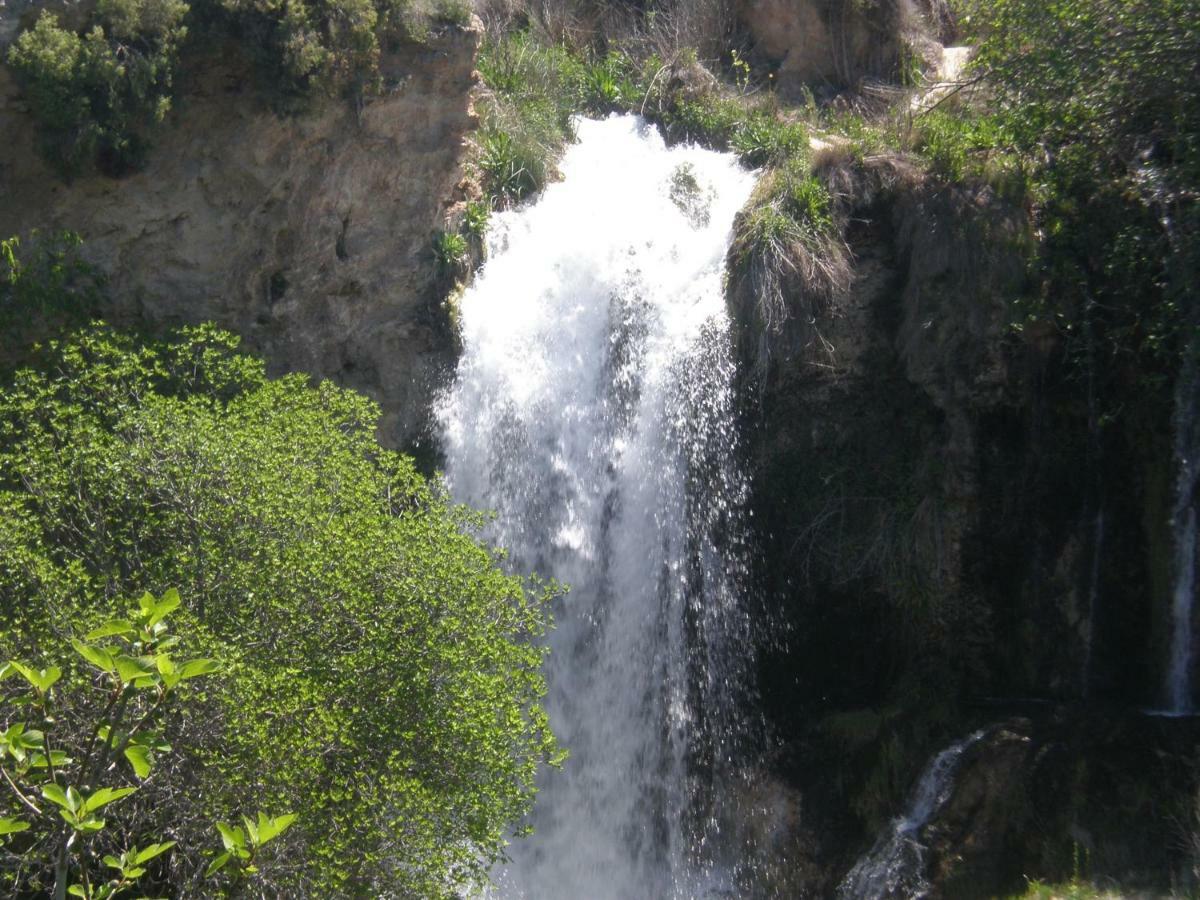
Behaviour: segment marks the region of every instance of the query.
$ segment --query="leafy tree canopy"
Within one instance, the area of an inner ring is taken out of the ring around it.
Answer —
[[[378,410],[368,400],[326,383],[313,388],[303,375],[269,381],[260,362],[235,352],[236,339],[209,326],[183,330],[167,341],[145,344],[100,325],[49,346],[41,369],[20,371],[0,396],[0,654],[13,659],[54,658],[65,637],[116,612],[123,598],[175,588],[191,600],[177,623],[198,654],[227,662],[207,683],[207,712],[179,722],[194,750],[187,764],[162,773],[164,796],[190,796],[201,828],[262,806],[299,816],[268,888],[290,895],[445,896],[480,877],[502,851],[507,829],[529,809],[537,767],[557,754],[542,708],[542,651],[534,639],[546,628],[548,589],[502,573],[495,552],[474,537],[481,516],[449,503],[440,485],[422,480],[407,458],[379,447],[374,438]],[[154,832],[162,840],[188,828]]]

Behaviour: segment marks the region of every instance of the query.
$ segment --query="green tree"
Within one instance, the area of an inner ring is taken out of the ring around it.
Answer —
[[[62,900],[69,894],[87,900],[108,900],[147,882],[167,883],[162,858],[178,841],[155,842],[149,835],[160,828],[186,838],[196,818],[194,814],[166,823],[153,813],[153,804],[121,803],[148,785],[160,759],[173,750],[163,732],[164,725],[187,707],[189,682],[219,670],[217,660],[178,657],[180,638],[170,634],[166,620],[181,602],[173,589],[157,599],[145,593],[126,617],[108,620],[69,643],[87,665],[60,665],[43,667],[13,659],[0,666],[0,679],[18,683],[3,690],[3,729],[0,734],[1,807],[15,806],[15,815],[0,816],[0,842],[8,843],[10,854],[0,858],[0,881],[11,896],[46,895]],[[227,869],[235,884],[257,871],[252,865],[260,847],[282,833],[296,818],[290,814],[271,819],[260,812],[257,822],[246,819],[247,830],[217,825],[227,850],[206,867],[208,876]],[[191,869],[202,870],[196,846],[190,855]],[[176,859],[173,869],[186,869],[189,861]]]
[[[480,880],[502,852],[510,828],[529,809],[538,765],[558,755],[539,701],[544,693],[539,636],[546,626],[548,589],[502,573],[497,554],[474,536],[482,517],[448,502],[440,485],[422,480],[407,458],[380,448],[374,437],[379,412],[370,401],[326,383],[313,387],[303,375],[269,381],[260,362],[235,353],[236,340],[211,328],[187,329],[167,342],[143,344],[101,326],[51,346],[42,371],[23,370],[0,398],[0,632],[10,657],[36,658],[81,617],[108,615],[116,598],[177,585],[197,602],[188,615],[203,654],[229,662],[210,682],[209,703],[189,726],[198,765],[178,773],[174,791],[193,795],[208,818],[218,819],[247,795],[300,815],[272,870],[270,888],[291,895],[366,894],[443,897]]]

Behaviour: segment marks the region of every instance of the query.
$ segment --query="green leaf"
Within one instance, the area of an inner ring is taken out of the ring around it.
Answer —
[[[68,786],[65,794],[68,810],[78,813],[83,807],[83,800],[81,795],[74,787]]]
[[[98,790],[89,796],[83,808],[85,813],[92,813],[108,804],[125,797],[135,792],[138,788],[132,787],[115,789],[106,787]]]
[[[116,658],[115,662],[118,674],[124,683],[129,684],[153,673],[141,659],[125,655],[121,655]]]
[[[134,864],[141,865],[158,856],[175,846],[176,841],[169,841],[149,845],[143,849],[131,852]]]
[[[73,896],[84,898],[86,898],[87,895],[83,886],[79,884],[72,884],[67,888],[67,893]]]
[[[42,786],[41,793],[44,798],[67,810],[72,808],[67,795],[59,785],[55,783],[50,783]]]
[[[173,588],[167,591],[163,596],[161,600],[154,605],[147,621],[147,627],[154,627],[158,622],[180,605],[180,598],[177,590]]]
[[[103,861],[108,867],[123,870],[125,864],[122,861],[111,855],[106,855],[103,857]]]
[[[4,835],[21,832],[30,829],[30,824],[26,821],[10,817],[0,818],[0,835]]]
[[[260,844],[258,829],[255,824],[250,818],[243,816],[243,821],[245,825],[247,834],[249,835],[251,846],[256,846]]]
[[[83,819],[75,826],[77,829],[86,833],[94,833],[104,829],[106,822],[105,820],[90,816]]]
[[[116,671],[116,665],[111,652],[105,649],[88,645],[76,639],[71,639],[72,645],[80,655],[93,665],[109,673]]]
[[[183,665],[179,672],[181,679],[188,679],[213,673],[219,671],[221,667],[217,661],[212,659],[198,659],[189,661]]]
[[[167,653],[160,653],[154,657],[156,667],[161,675],[166,676],[173,675],[177,669]]]
[[[85,635],[88,641],[94,641],[99,639],[116,635],[126,635],[132,633],[136,630],[132,624],[126,620],[116,619],[109,621]]]
[[[260,811],[258,815],[258,823],[257,828],[259,846],[264,845],[287,830],[297,818],[296,814],[286,814],[272,819],[267,817]]]
[[[227,851],[221,854],[214,859],[206,869],[205,876],[209,877],[221,870],[229,861],[231,857],[231,853]]]
[[[53,665],[41,670],[36,670],[31,667],[17,661],[10,661],[10,665],[19,673],[40,693],[44,693],[58,681],[61,676],[61,669]]]
[[[51,749],[49,764],[56,768],[60,768],[71,763],[72,759],[67,755],[66,751]],[[48,768],[47,759],[43,752],[39,751],[31,754],[30,761],[31,768]]]
[[[124,750],[124,755],[131,765],[138,779],[146,779],[152,770],[152,761],[149,748],[139,744],[131,744]]]
[[[245,835],[241,828],[230,826],[224,823],[217,823],[216,826],[221,836],[224,847],[228,850],[240,849],[245,847],[246,841]]]

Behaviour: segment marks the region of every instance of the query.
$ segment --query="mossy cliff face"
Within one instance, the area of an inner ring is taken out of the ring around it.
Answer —
[[[0,66],[0,212],[0,235],[27,233],[31,229],[71,229],[83,236],[88,257],[110,276],[112,297],[122,298],[110,317],[159,325],[213,320],[243,336],[249,348],[264,354],[273,372],[302,370],[365,392],[384,405],[381,439],[392,446],[410,446],[422,436],[431,391],[453,359],[453,341],[440,303],[444,292],[430,242],[460,190],[465,135],[475,126],[470,99],[480,32],[474,28],[449,28],[385,57],[381,65],[391,89],[357,108],[348,100],[325,100],[303,115],[283,119],[269,110],[251,87],[249,72],[233,51],[201,65],[161,130],[144,170],[118,180],[90,175],[64,184],[40,161],[32,122],[7,67]]]
[[[816,151],[816,173],[830,190],[851,264],[850,287],[837,292],[795,276],[785,287],[787,315],[764,309],[748,275],[731,259],[730,303],[740,355],[745,424],[755,495],[763,632],[760,677],[765,714],[779,740],[772,770],[799,792],[797,835],[810,835],[802,866],[834,883],[903,803],[924,763],[941,748],[1031,698],[1072,710],[1157,703],[1166,645],[1170,544],[1165,507],[1171,492],[1170,410],[1151,404],[1098,430],[1081,386],[1080,343],[1043,324],[1021,328],[1020,301],[1040,289],[1031,268],[1036,238],[1027,210],[982,185],[947,185],[889,156],[865,160],[828,146]],[[1066,811],[1033,837],[1021,833],[1028,811],[1004,805],[999,794],[946,828],[946,842],[990,847],[961,870],[946,862],[932,874],[951,897],[968,869],[984,892],[1019,888],[1021,874],[1069,874],[1070,830],[1098,817]],[[1145,884],[1146,871],[1120,862],[1136,849],[1133,830],[1161,829],[1164,804],[1194,781],[1164,781],[1158,768],[1124,772],[1119,791],[1154,799],[1141,807],[1142,825],[1109,823],[1095,865]],[[1064,765],[1089,766],[1082,744],[1104,741],[1116,759],[1135,756],[1137,729],[1095,715],[1070,713],[1079,741],[1065,745]],[[1006,744],[972,770],[992,787],[1034,779],[1032,757]],[[1071,796],[1053,795],[1073,810],[1100,809],[1109,788],[1092,779]],[[1164,884],[1182,857],[1165,853],[1154,863]],[[1186,735],[1168,748],[1185,771]],[[1132,829],[1129,843],[1121,845],[1120,827]]]

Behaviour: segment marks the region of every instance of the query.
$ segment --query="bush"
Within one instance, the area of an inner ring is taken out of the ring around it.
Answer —
[[[92,28],[82,37],[59,27],[51,14],[45,11],[34,27],[20,35],[10,50],[8,60],[27,95],[41,131],[42,149],[47,159],[63,174],[77,173],[94,162],[103,172],[118,175],[138,166],[144,158],[151,129],[163,119],[169,109],[180,41],[187,35],[182,21],[189,7],[179,0],[102,0],[97,5]]]
[[[380,48],[427,39],[436,28],[467,26],[472,16],[470,4],[462,0],[295,0],[265,3],[255,0],[99,0],[83,36],[60,28],[52,14],[44,12],[35,27],[19,36],[8,56],[40,128],[44,155],[63,175],[79,174],[94,165],[106,174],[119,175],[143,165],[154,129],[169,111],[182,47],[191,30],[233,36],[256,68],[258,85],[279,110],[298,110],[317,96],[372,93],[381,87]]]
[[[25,247],[17,236],[0,241],[0,326],[11,330],[7,337],[11,340],[13,333],[30,324],[32,319],[58,318],[70,321],[89,316],[95,312],[102,293],[103,279],[99,272],[80,258],[79,250],[82,242],[78,235],[70,232],[42,235],[35,231],[31,233]]]
[[[217,659],[181,658],[180,637],[170,634],[166,619],[181,606],[178,593],[170,590],[159,600],[146,593],[124,617],[107,620],[81,636],[61,643],[60,665],[44,666],[12,659],[0,666],[0,681],[10,679],[4,691],[6,722],[0,734],[0,767],[18,815],[0,818],[0,841],[11,852],[0,858],[0,881],[12,896],[71,894],[89,900],[108,900],[140,884],[141,890],[168,885],[171,880],[196,882],[219,873],[232,883],[251,888],[264,861],[260,849],[288,829],[296,816],[246,818],[246,829],[216,824],[229,849],[208,863],[202,852],[213,840],[212,830],[195,813],[198,802],[183,803],[169,822],[160,815],[158,775],[201,729],[193,727],[196,699],[193,682],[222,669]],[[174,839],[160,843],[158,838],[169,832]]]
[[[185,330],[165,342],[142,343],[101,326],[51,345],[41,371],[24,370],[0,396],[0,640],[5,658],[39,658],[78,622],[111,616],[113,598],[175,586],[196,601],[185,622],[200,654],[229,661],[208,692],[207,722],[180,723],[204,735],[192,765],[162,773],[158,794],[164,809],[177,808],[182,798],[210,820],[242,807],[247,796],[300,815],[263,891],[291,896],[363,894],[442,897],[477,884],[501,854],[510,828],[530,807],[538,765],[556,755],[543,710],[542,651],[534,639],[547,627],[546,590],[502,573],[496,553],[472,536],[483,519],[448,502],[440,486],[424,482],[407,458],[380,448],[374,438],[379,412],[368,400],[328,384],[312,387],[303,375],[268,381],[260,362],[235,353],[236,340],[209,327]]]

